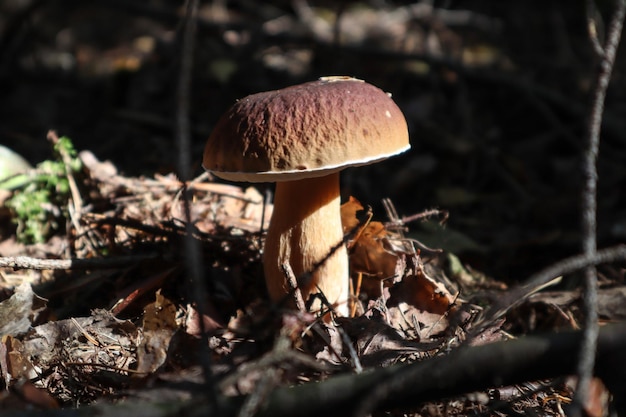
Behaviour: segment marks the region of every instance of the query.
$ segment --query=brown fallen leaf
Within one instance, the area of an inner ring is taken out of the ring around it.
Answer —
[[[94,342],[98,344],[98,350],[107,346],[114,345],[117,354],[110,357],[112,366],[120,366],[115,360],[126,360],[124,353],[134,352],[134,342],[137,337],[137,328],[129,321],[117,319],[105,310],[95,310],[91,316],[49,322],[35,327],[20,339],[23,346],[21,353],[29,358],[37,367],[46,368],[59,361],[62,353],[67,346],[74,344],[68,361],[88,363],[93,360],[105,363],[104,357],[98,355],[94,348]],[[86,340],[85,334],[90,336],[90,340]]]
[[[172,302],[157,291],[155,301],[145,307],[143,319],[143,336],[137,348],[137,371],[141,373],[152,373],[165,363],[171,339],[174,334],[179,327],[176,321],[176,307]]]
[[[16,287],[12,296],[6,300],[0,302],[0,335],[5,336],[16,336],[24,333],[30,329],[33,317],[36,312],[33,308],[34,301],[37,297],[34,293],[30,284],[25,282]]]
[[[355,197],[350,196],[347,202],[341,205],[341,218],[343,231],[344,235],[351,232],[361,224],[358,218],[357,213],[364,210],[363,206]]]
[[[403,238],[401,232],[390,232],[381,222],[369,221],[361,226],[356,214],[364,208],[357,200],[351,197],[342,207],[342,218],[345,233],[351,228],[360,228],[348,246],[350,250],[350,266],[353,277],[356,297],[361,292],[365,293],[372,299],[383,296],[385,287],[389,287],[390,296],[387,302],[390,323],[397,329],[405,329],[408,335],[432,335],[444,330],[448,324],[448,320],[443,316],[450,311],[455,299],[444,285],[427,274],[421,259],[419,250],[416,250],[412,243]]]
[[[454,301],[453,297],[443,285],[428,277],[423,270],[423,266],[419,266],[415,273],[404,277],[401,282],[390,289],[391,297],[388,304],[395,305],[404,302],[420,310],[439,315],[443,315],[447,312]]]
[[[224,324],[218,319],[219,315],[218,311],[214,304],[209,299],[205,303],[205,313],[201,313],[194,305],[190,304],[187,305],[187,313],[185,323],[185,330],[187,334],[197,337],[201,336],[203,332],[210,334],[214,333],[215,331],[224,327]]]
[[[610,393],[600,378],[594,377],[590,382],[588,399],[583,406],[587,416],[592,417],[604,417],[609,415],[609,407]]]
[[[382,223],[378,222],[370,222],[365,228],[353,245],[350,254],[350,267],[353,272],[360,273],[382,280],[393,278],[397,273],[397,265],[399,261],[399,256],[386,248],[385,241],[387,233]]]
[[[349,233],[356,229],[353,239],[348,242],[350,268],[353,278],[356,282],[354,286],[357,297],[361,291],[365,293],[371,298],[378,298],[382,293],[382,286],[391,286],[401,275],[404,268],[401,255],[393,250],[392,246],[388,240],[389,233],[383,224],[369,219],[363,224],[358,218],[357,213],[365,209],[355,197],[350,197],[348,201],[341,206],[341,215],[344,234]]]
[[[151,274],[142,280],[136,280],[130,283],[129,286],[123,289],[119,293],[119,299],[111,309],[111,313],[116,316],[119,315],[132,304],[137,302],[144,295],[160,287],[176,271],[177,267],[171,267]]]
[[[8,336],[3,339],[6,352],[6,374],[4,378],[7,386],[11,383],[18,380],[24,379],[28,380],[37,376],[35,368],[30,361],[27,356],[22,353],[23,349],[23,346],[21,342],[13,337]]]
[[[403,329],[409,333],[417,333],[425,340],[447,329],[449,323],[447,313],[455,311],[454,303],[455,299],[443,284],[433,279],[427,274],[419,255],[409,259],[409,272],[403,277],[401,282],[390,288],[390,297],[387,303],[391,323],[393,327]]]
[[[34,384],[28,381],[16,385],[15,389],[26,403],[31,406],[35,406],[40,409],[48,410],[61,408],[58,401],[53,397],[50,394],[46,389],[35,386]]]

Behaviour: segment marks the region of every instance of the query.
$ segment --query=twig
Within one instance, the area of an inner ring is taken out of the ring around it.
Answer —
[[[90,367],[103,369],[109,371],[113,371],[119,374],[129,374],[144,375],[149,374],[149,372],[143,371],[139,371],[132,369],[126,368],[122,368],[102,363],[92,362],[63,362],[63,366],[67,367],[88,368]]]
[[[290,366],[291,367],[298,365],[320,373],[332,373],[341,369],[341,365],[334,365],[325,361],[319,361],[306,354],[291,348],[292,343],[289,337],[284,333],[280,333],[277,337],[274,344],[273,349],[258,359],[249,361],[242,364],[233,372],[223,377],[219,382],[219,387],[221,391],[225,390],[252,373],[265,371],[269,368]]]
[[[399,410],[415,408],[423,402],[452,397],[500,385],[510,385],[571,374],[576,371],[575,357],[582,337],[581,332],[562,332],[557,334],[524,337],[520,339],[455,350],[449,354],[415,363],[396,365],[357,374],[344,373],[321,382],[278,388],[271,393],[263,407],[258,410],[257,417],[284,417],[296,415],[300,417],[339,416],[355,415],[355,405],[364,413],[370,410]],[[115,404],[103,402],[76,408],[66,408],[59,410],[8,410],[2,414],[8,417],[59,417],[151,415],[157,417],[171,417],[183,415],[193,417],[212,415],[213,405],[203,398],[180,401],[165,398],[151,402],[130,400]],[[626,348],[626,324],[605,325],[600,331],[597,372],[613,393],[618,406],[624,407],[624,390],[623,383],[626,370],[623,365],[623,353]],[[223,406],[221,416],[228,417],[237,415],[247,396],[230,397],[222,396],[219,400]]]
[[[40,270],[74,270],[97,269],[110,269],[132,265],[144,260],[154,259],[159,256],[155,254],[138,255],[102,258],[74,259],[43,259],[24,256],[10,257],[0,257],[0,268]]]
[[[283,416],[296,414],[300,416],[341,415],[364,416],[375,410],[382,411],[392,409],[400,411],[406,408],[413,408],[425,401],[432,401],[488,388],[497,385],[508,385],[565,375],[574,372],[576,364],[575,353],[579,347],[582,336],[581,332],[563,332],[558,334],[525,337],[515,340],[459,349],[445,355],[409,365],[397,365],[356,375],[343,374],[318,384],[306,384],[298,387],[277,389],[259,416]],[[624,367],[615,367],[626,344],[626,324],[608,325],[602,329],[598,351],[598,374],[609,384],[609,389],[617,388],[616,396],[621,395],[618,381],[623,381]],[[304,410],[300,404],[309,404]]]
[[[74,214],[79,215],[81,211],[83,203],[78,187],[71,168],[71,161],[70,157],[67,153],[63,147],[59,147],[59,152],[63,162],[70,189],[73,202],[73,208]],[[47,139],[51,141],[55,145],[59,142],[59,138],[56,132],[52,130],[47,132]]]
[[[262,408],[264,403],[273,390],[279,383],[283,373],[282,370],[271,367],[263,370],[258,382],[255,386],[253,392],[248,396],[239,410],[236,417],[252,417],[257,414],[258,410]]]
[[[579,271],[586,267],[591,265],[596,266],[602,264],[622,261],[626,261],[626,245],[618,245],[597,251],[594,255],[579,255],[566,258],[534,274],[522,285],[515,287],[508,291],[503,293],[497,293],[497,300],[484,313],[481,319],[474,323],[471,333],[467,339],[468,341],[480,333],[496,320],[500,318],[513,308],[524,302],[528,297],[536,292],[536,289],[544,286],[556,277],[567,274]]]
[[[284,274],[287,279],[287,282],[290,288],[290,293],[292,293],[294,297],[296,306],[299,311],[303,312],[307,311],[303,298],[301,291],[294,273],[289,263],[286,262],[281,265]]]
[[[447,210],[429,209],[419,213],[408,216],[399,217],[391,199],[385,198],[382,201],[386,211],[389,221],[384,223],[385,229],[396,232],[397,237],[388,236],[388,241],[403,242],[407,242],[412,244],[408,246],[411,253],[416,254],[416,247],[424,254],[433,256],[444,251],[441,249],[435,249],[428,247],[421,242],[415,239],[406,238],[403,232],[407,230],[406,223],[429,218],[437,215],[441,218],[438,223],[442,225],[447,221],[449,214]]]
[[[68,211],[71,222],[74,227],[76,235],[83,235],[83,229],[80,221],[83,205],[83,201],[71,167],[71,159],[63,147],[58,147],[58,150],[64,164],[65,174],[67,178],[71,196],[70,202],[68,204]],[[55,145],[59,142],[59,137],[55,131],[50,130],[47,134],[47,139]]]
[[[336,326],[336,330],[339,334],[343,344],[347,348],[355,373],[359,374],[363,372],[363,367],[357,353],[355,348],[353,342],[341,326]]]
[[[595,50],[600,53],[599,71],[593,95],[588,124],[587,148],[584,155],[583,169],[584,181],[582,199],[582,239],[583,253],[588,257],[595,256],[597,249],[597,182],[598,178],[597,161],[599,149],[600,135],[606,93],[610,80],[621,35],[626,7],[626,0],[618,0],[617,5],[610,23],[605,46],[601,48],[598,41],[592,41]],[[594,266],[590,266],[585,269],[584,282],[583,310],[585,310],[583,343],[581,347],[578,368],[578,384],[574,399],[574,409],[572,415],[582,415],[581,406],[586,403],[589,393],[589,385],[593,375],[596,348],[599,329],[597,306],[597,272]]]
[[[441,217],[438,224],[443,224],[449,219],[449,214],[448,210],[430,209],[419,213],[408,216],[404,216],[400,219],[403,223],[407,223],[419,220],[423,220],[427,218],[437,216]]]
[[[199,0],[187,0],[181,43],[182,41],[181,62],[177,90],[176,130],[178,147],[178,169],[180,177],[186,184],[191,178],[191,146],[189,112],[194,55],[197,26]],[[183,248],[187,269],[191,283],[188,290],[200,314],[204,314],[206,305],[205,299],[206,291],[203,278],[204,274],[199,243],[193,237],[194,228],[191,218],[191,213],[189,193],[187,186],[185,185],[182,192],[186,231]],[[212,364],[208,341],[208,337],[202,318],[199,322],[201,328],[202,350],[199,355],[206,386],[207,397],[213,406],[218,407],[215,379],[212,372]]]
[[[586,0],[586,7],[587,29],[590,42],[593,49],[595,53],[598,57],[602,57],[604,53],[604,49],[599,39],[597,26],[596,22],[596,18],[598,14],[597,9],[595,5],[595,0]]]

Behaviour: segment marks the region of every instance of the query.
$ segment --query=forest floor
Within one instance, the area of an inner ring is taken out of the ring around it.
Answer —
[[[182,181],[178,175],[177,112],[183,7],[177,2],[31,2],[6,1],[0,7],[0,143],[23,156],[32,166],[17,183],[0,183],[0,335],[0,374],[7,389],[0,396],[2,412],[75,411],[86,405],[120,416],[115,404],[176,404],[175,409],[149,409],[149,415],[196,414],[218,406],[223,415],[333,415],[512,415],[531,412],[541,415],[562,415],[573,397],[572,368],[545,367],[546,374],[514,373],[517,362],[487,360],[473,381],[462,375],[482,363],[479,356],[471,366],[461,360],[465,348],[511,343],[525,336],[581,329],[580,275],[576,270],[556,282],[533,274],[566,257],[581,253],[581,165],[591,89],[597,72],[587,32],[585,11],[548,1],[531,7],[470,1],[445,10],[414,2],[346,2],[337,7],[324,1],[216,2],[201,4],[190,103],[192,180]],[[352,273],[351,316],[328,324],[311,312],[283,310],[267,301],[261,262],[263,239],[272,211],[270,186],[224,183],[201,171],[202,148],[216,120],[234,100],[249,94],[338,74],[355,76],[389,91],[407,118],[412,150],[387,162],[342,172],[342,219],[349,238]],[[620,50],[607,98],[598,164],[598,245],[605,248],[626,241],[626,182],[625,59]],[[624,320],[625,266],[624,262],[599,266],[601,323]],[[406,387],[411,377],[395,374],[405,366],[424,364],[447,357],[453,365],[434,369],[430,388],[415,384],[414,402],[389,380]],[[288,391],[320,380],[333,386],[346,377],[330,412],[320,404],[329,392]],[[597,378],[593,399],[611,398]],[[383,281],[369,277],[391,269],[399,273]],[[609,18],[611,10],[599,10],[598,23]],[[376,374],[381,389],[366,379]]]

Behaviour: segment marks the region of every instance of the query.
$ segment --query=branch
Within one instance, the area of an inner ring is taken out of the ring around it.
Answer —
[[[528,297],[557,277],[579,271],[588,266],[595,266],[608,263],[626,261],[626,245],[618,245],[597,251],[594,255],[578,255],[566,258],[534,274],[526,280],[524,284],[515,287],[503,293],[496,293],[494,296],[495,300],[491,306],[486,310],[481,319],[475,322],[472,327],[471,335],[468,339],[479,334],[496,320],[504,316],[507,312],[523,303]]]
[[[512,385],[530,381],[575,374],[577,357],[583,335],[579,330],[540,336],[529,336],[514,340],[473,347],[460,348],[449,354],[420,362],[370,370],[361,374],[343,374],[319,383],[309,383],[293,387],[284,387],[274,390],[256,415],[260,417],[284,417],[296,415],[300,417],[339,416],[352,416],[356,407],[362,410],[399,410],[413,408],[424,402],[452,397],[496,386]],[[162,417],[184,415],[195,417],[210,415],[211,404],[201,396],[195,400],[178,402],[148,403],[96,404],[75,409],[7,412],[6,417],[22,416],[27,417],[75,417],[97,415],[123,417],[141,414]],[[626,323],[605,326],[601,329],[598,341],[596,372],[603,380],[615,398],[618,413],[624,411],[626,396],[626,367],[623,363],[623,353],[626,348]],[[235,416],[248,396],[228,397],[219,398],[221,416]]]
[[[192,79],[198,20],[199,0],[186,0],[185,5],[185,13],[181,35],[181,60],[178,80],[176,102],[176,137],[178,145],[178,169],[180,177],[185,183],[191,179],[191,135],[189,110],[191,101]],[[199,323],[201,331],[201,349],[199,355],[202,368],[207,396],[212,404],[217,404],[216,384],[211,368],[212,364],[211,353],[208,347],[208,337],[202,315],[207,311],[205,298],[208,293],[204,280],[204,268],[199,242],[193,238],[194,228],[191,218],[191,203],[188,189],[185,185],[182,192],[186,234],[183,243],[182,251],[186,259],[186,271],[189,276],[189,283],[187,290],[200,315]]]
[[[605,47],[600,47],[599,42],[592,42],[596,51],[600,53],[600,64],[592,100],[588,123],[587,147],[584,154],[583,171],[582,219],[582,239],[583,253],[587,256],[595,256],[597,249],[597,185],[598,179],[597,162],[599,150],[600,136],[606,94],[609,84],[621,35],[626,7],[626,0],[618,0],[616,9],[609,26]],[[597,306],[597,272],[595,266],[588,266],[584,272],[584,294],[583,298],[584,324],[584,336],[579,357],[578,372],[578,385],[574,399],[575,407],[572,415],[582,415],[581,405],[587,402],[594,365],[594,355],[599,329]]]
[[[325,382],[278,389],[269,398],[266,406],[257,416],[288,416],[353,415],[355,408],[359,408],[365,413],[375,410],[403,409],[417,406],[424,402],[461,395],[495,386],[508,385],[572,374],[576,373],[576,358],[582,337],[581,331],[526,337],[511,341],[458,349],[447,355],[407,365],[403,364],[367,372],[358,375],[346,374],[331,378]],[[626,323],[604,327],[599,337],[597,371],[617,399],[624,391],[623,383],[626,375],[626,367],[620,365],[626,343]]]
[[[43,259],[24,256],[10,257],[0,257],[0,268],[24,269],[39,270],[74,270],[97,269],[111,269],[135,264],[140,261],[158,258],[157,254],[149,254],[147,255],[139,255],[112,257],[107,258],[69,259]]]

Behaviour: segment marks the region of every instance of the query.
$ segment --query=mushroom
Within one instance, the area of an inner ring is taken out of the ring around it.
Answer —
[[[202,165],[217,176],[230,181],[276,182],[273,213],[265,241],[263,259],[266,284],[271,300],[282,301],[291,291],[283,266],[289,264],[305,301],[316,292],[322,293],[340,315],[347,315],[349,291],[348,255],[344,244],[340,212],[339,171],[347,167],[371,164],[410,149],[406,120],[401,111],[387,93],[368,83],[351,77],[333,76],[279,90],[254,94],[238,100],[218,121],[207,142]],[[313,300],[312,311],[320,309],[320,302]]]

